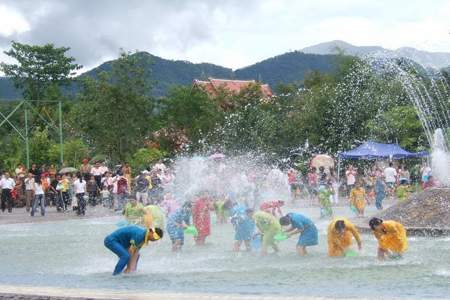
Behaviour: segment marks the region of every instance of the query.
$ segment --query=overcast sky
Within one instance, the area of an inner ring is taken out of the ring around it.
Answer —
[[[71,54],[86,68],[90,68],[104,61],[117,57],[120,48],[131,51],[142,50],[165,58],[188,60],[194,62],[209,62],[233,68],[239,68],[288,51],[331,40],[343,40],[356,45],[378,45],[393,49],[404,46],[409,46],[424,50],[450,52],[450,0],[327,0],[122,0],[0,0],[0,61],[8,61],[2,50],[8,49],[11,40],[35,44],[53,43],[59,46],[71,46]]]

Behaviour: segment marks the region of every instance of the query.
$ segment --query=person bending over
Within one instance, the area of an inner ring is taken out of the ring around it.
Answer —
[[[129,267],[126,272],[132,271],[136,269],[136,266],[139,255],[139,250],[150,242],[157,241],[163,237],[163,231],[159,228],[150,228],[146,229],[138,226],[127,226],[116,230],[105,238],[104,243],[105,247],[109,249],[119,257],[119,260],[116,265],[114,270],[113,275],[117,275],[121,273],[128,264]]]

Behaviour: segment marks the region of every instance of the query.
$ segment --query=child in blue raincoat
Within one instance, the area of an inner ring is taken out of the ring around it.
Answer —
[[[182,207],[176,210],[168,216],[167,223],[167,231],[169,235],[172,242],[172,251],[175,252],[180,251],[184,243],[184,228],[190,225],[191,209],[192,206],[190,202],[186,202]]]
[[[252,211],[252,210],[243,205],[237,204],[239,203],[234,203],[230,210],[231,219],[231,223],[233,224],[235,230],[235,234],[234,250],[235,252],[239,252],[243,241],[247,251],[251,251],[251,247],[250,243],[254,233],[255,229],[255,224],[253,220],[249,215]]]

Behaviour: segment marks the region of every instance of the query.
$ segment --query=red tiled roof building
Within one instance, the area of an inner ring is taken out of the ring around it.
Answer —
[[[221,79],[209,78],[205,81],[194,79],[193,85],[201,88],[212,97],[218,96],[220,90],[228,91],[234,94],[238,94],[241,90],[258,83],[254,80],[235,80]],[[262,94],[264,98],[270,98],[273,94],[271,89],[268,84],[261,84],[260,86]]]

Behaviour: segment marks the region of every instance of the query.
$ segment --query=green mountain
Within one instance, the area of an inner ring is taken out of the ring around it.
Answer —
[[[162,96],[166,95],[171,86],[178,85],[191,85],[194,79],[205,79],[209,77],[224,78],[232,78],[233,72],[231,69],[207,63],[195,64],[187,61],[173,60],[167,60],[150,54],[146,52],[139,52],[135,54],[143,67],[150,70],[151,77],[155,84],[153,91],[154,96]],[[102,71],[109,71],[113,61],[108,61],[93,69],[79,76],[95,76]]]
[[[0,77],[0,99],[3,100],[8,100],[21,99],[22,97],[21,91],[15,88],[13,83],[9,79],[4,77]]]
[[[315,71],[320,71],[326,73],[332,72],[335,67],[336,55],[325,55],[307,54],[298,51],[294,51],[280,55],[241,69],[236,70],[234,73],[236,79],[255,79],[262,82],[267,83],[273,88],[280,84],[297,83],[301,83],[308,72]]]
[[[194,79],[207,79],[208,77],[228,79],[254,79],[268,84],[274,88],[279,84],[296,83],[301,83],[305,75],[310,71],[317,70],[323,72],[331,72],[334,67],[335,55],[327,55],[307,54],[296,51],[283,54],[234,71],[230,69],[212,64],[206,63],[195,64],[187,61],[171,60],[164,59],[150,54],[146,52],[140,52],[136,53],[143,67],[150,70],[151,77],[155,84],[153,91],[154,96],[160,97],[166,95],[171,86],[178,85],[190,85]],[[0,99],[8,100],[20,98],[20,91],[16,90],[8,79],[0,76]],[[80,75],[96,77],[99,72],[111,70],[112,61],[108,61],[89,71]],[[77,91],[78,87],[75,83],[69,90],[72,92]]]

